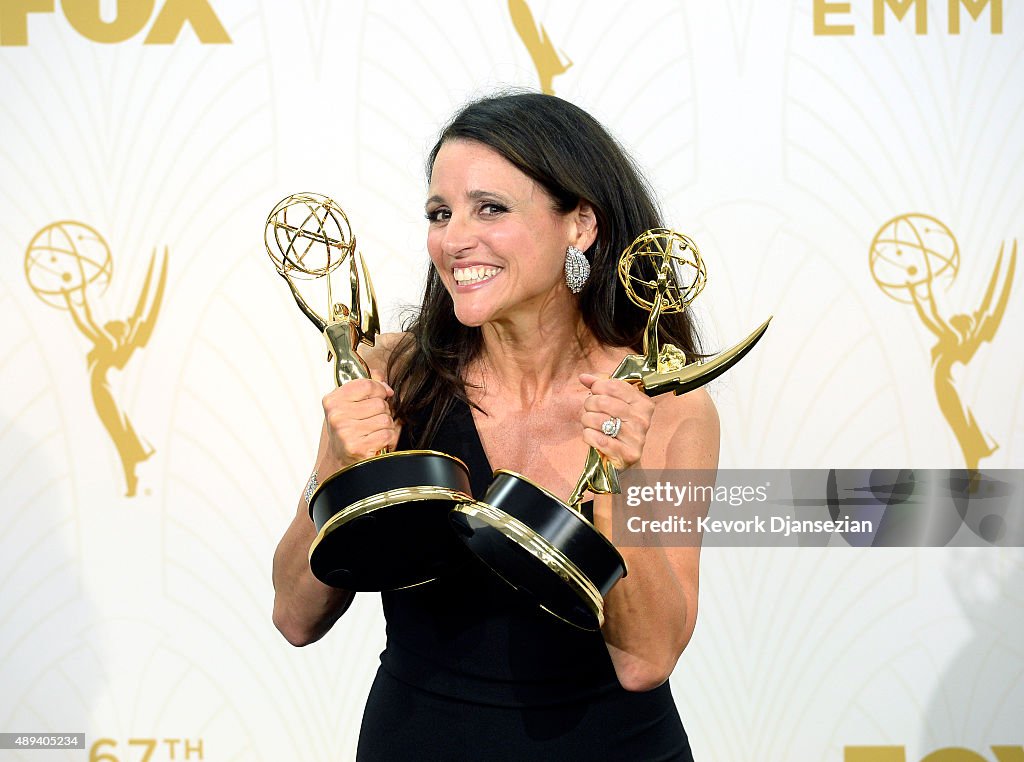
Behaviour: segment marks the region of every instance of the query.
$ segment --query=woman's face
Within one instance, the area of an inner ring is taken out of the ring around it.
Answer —
[[[473,326],[539,311],[550,299],[573,299],[564,282],[565,250],[572,243],[585,250],[590,242],[581,239],[579,210],[564,215],[555,210],[552,197],[541,187],[490,147],[473,141],[457,140],[443,143],[434,163],[425,207],[429,224],[427,244],[430,257],[453,300],[456,317],[465,325]]]

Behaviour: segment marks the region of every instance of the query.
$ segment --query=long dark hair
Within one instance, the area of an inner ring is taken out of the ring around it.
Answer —
[[[585,326],[606,346],[627,346],[641,353],[648,313],[629,301],[619,283],[616,270],[619,256],[642,231],[662,226],[660,214],[648,184],[629,156],[597,120],[575,105],[554,96],[532,93],[516,93],[485,98],[466,105],[443,129],[426,162],[428,182],[438,153],[446,141],[473,140],[494,150],[547,191],[559,213],[570,213],[583,199],[593,207],[597,222],[597,238],[585,253],[592,271],[578,299]],[[427,446],[455,397],[468,402],[464,373],[483,348],[480,328],[463,326],[454,315],[453,302],[435,269],[431,267],[420,309],[405,326],[407,333],[390,357],[388,375],[396,392],[393,402],[394,418],[410,426],[413,446]],[[699,353],[699,341],[687,312],[661,316],[658,327],[660,341],[673,343],[691,357]],[[653,266],[645,277],[654,278]]]

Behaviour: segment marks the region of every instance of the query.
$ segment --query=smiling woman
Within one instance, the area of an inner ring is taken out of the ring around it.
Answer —
[[[445,142],[436,154],[431,175],[427,215],[430,225],[426,244],[437,273],[452,299],[456,318],[465,326],[513,326],[529,316],[553,320],[570,318],[577,309],[561,278],[567,244],[586,250],[594,241],[596,224],[592,207],[583,200],[569,214],[558,211],[546,191],[496,151],[478,142],[458,139]]]
[[[648,313],[630,302],[617,286],[617,257],[640,232],[662,225],[650,193],[631,161],[597,121],[565,100],[537,94],[515,94],[471,102],[444,129],[428,159],[427,246],[432,265],[420,311],[405,333],[388,337],[366,356],[375,378],[347,384],[327,395],[317,472],[327,474],[386,446],[438,448],[467,463],[475,497],[484,494],[494,469],[515,470],[560,496],[569,494],[592,445],[618,467],[715,469],[719,443],[717,412],[704,390],[654,400],[624,381],[608,377],[625,354],[641,352]],[[388,644],[364,714],[358,754],[359,759],[691,759],[690,750],[667,680],[692,634],[696,619],[699,548],[620,548],[630,572],[607,593],[602,631],[580,631],[539,609],[468,554],[459,570],[426,585],[382,594]],[[275,556],[275,622],[291,643],[304,644],[322,637],[346,609],[354,594],[324,586],[311,577],[305,557],[313,531],[302,502]],[[699,348],[686,312],[665,316],[658,324],[659,338],[694,356]],[[612,501],[601,494],[583,508],[598,530],[610,535]],[[566,283],[566,257],[586,257],[592,273],[576,294]]]

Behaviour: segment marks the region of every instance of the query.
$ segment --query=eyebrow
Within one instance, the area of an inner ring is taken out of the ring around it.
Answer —
[[[468,192],[467,197],[472,200],[479,200],[485,198],[495,198],[508,202],[507,198],[502,194],[492,191],[478,189]],[[437,194],[435,194],[426,199],[425,206],[428,206],[434,203],[444,203],[444,198]]]

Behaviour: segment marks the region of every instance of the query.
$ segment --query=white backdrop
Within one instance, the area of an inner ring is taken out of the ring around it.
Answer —
[[[506,85],[537,87],[537,72],[507,2],[209,2],[231,43],[206,45],[189,22],[172,44],[143,44],[152,21],[121,43],[96,42],[69,21],[63,4],[27,15],[27,44],[15,44],[21,1],[0,3],[0,194],[0,375],[0,732],[85,732],[95,752],[140,761],[153,738],[153,758],[213,760],[350,760],[384,632],[378,596],[365,594],[327,637],[307,649],[291,649],[271,625],[271,556],[311,467],[329,373],[319,340],[262,252],[263,221],[279,198],[298,191],[326,192],[345,207],[370,265],[388,329],[398,328],[400,308],[416,301],[426,269],[423,160],[442,123],[467,99]],[[1015,0],[983,4],[977,19],[954,1],[962,30],[952,35],[946,2],[927,3],[927,33],[880,1],[886,32],[873,34],[875,3],[868,1],[590,3],[532,1],[528,7],[570,68],[553,79],[555,92],[594,113],[636,157],[659,193],[669,223],[698,240],[711,277],[697,309],[710,347],[730,345],[774,312],[772,328],[752,355],[711,388],[722,416],[722,467],[963,467],[960,449],[936,402],[929,354],[933,340],[910,306],[889,299],[873,282],[868,254],[876,231],[897,214],[926,213],[944,222],[960,244],[960,275],[935,297],[946,312],[977,310],[1002,243],[1024,238],[1024,12]],[[948,746],[947,760],[1018,760],[991,746],[1024,746],[1024,559],[1020,550],[713,549],[703,557],[700,622],[671,682],[698,760],[854,760],[856,746],[905,746],[892,759],[915,761]],[[139,494],[126,498],[121,462],[90,395],[87,342],[68,314],[38,300],[25,274],[26,248],[40,229],[63,219],[91,224],[109,245],[114,270],[108,290],[88,297],[99,322],[128,317],[136,305],[153,249],[170,251],[166,290],[152,337],[109,381],[113,396],[154,454],[138,467]],[[999,447],[983,467],[1024,467],[1024,301],[1018,276],[999,330],[955,376],[960,396]],[[0,751],[0,759],[84,759],[82,752]],[[203,0],[156,0],[152,18],[175,5],[197,14]],[[852,34],[814,34],[816,11],[829,26],[852,25]],[[107,22],[118,16],[118,4],[98,4]]]

